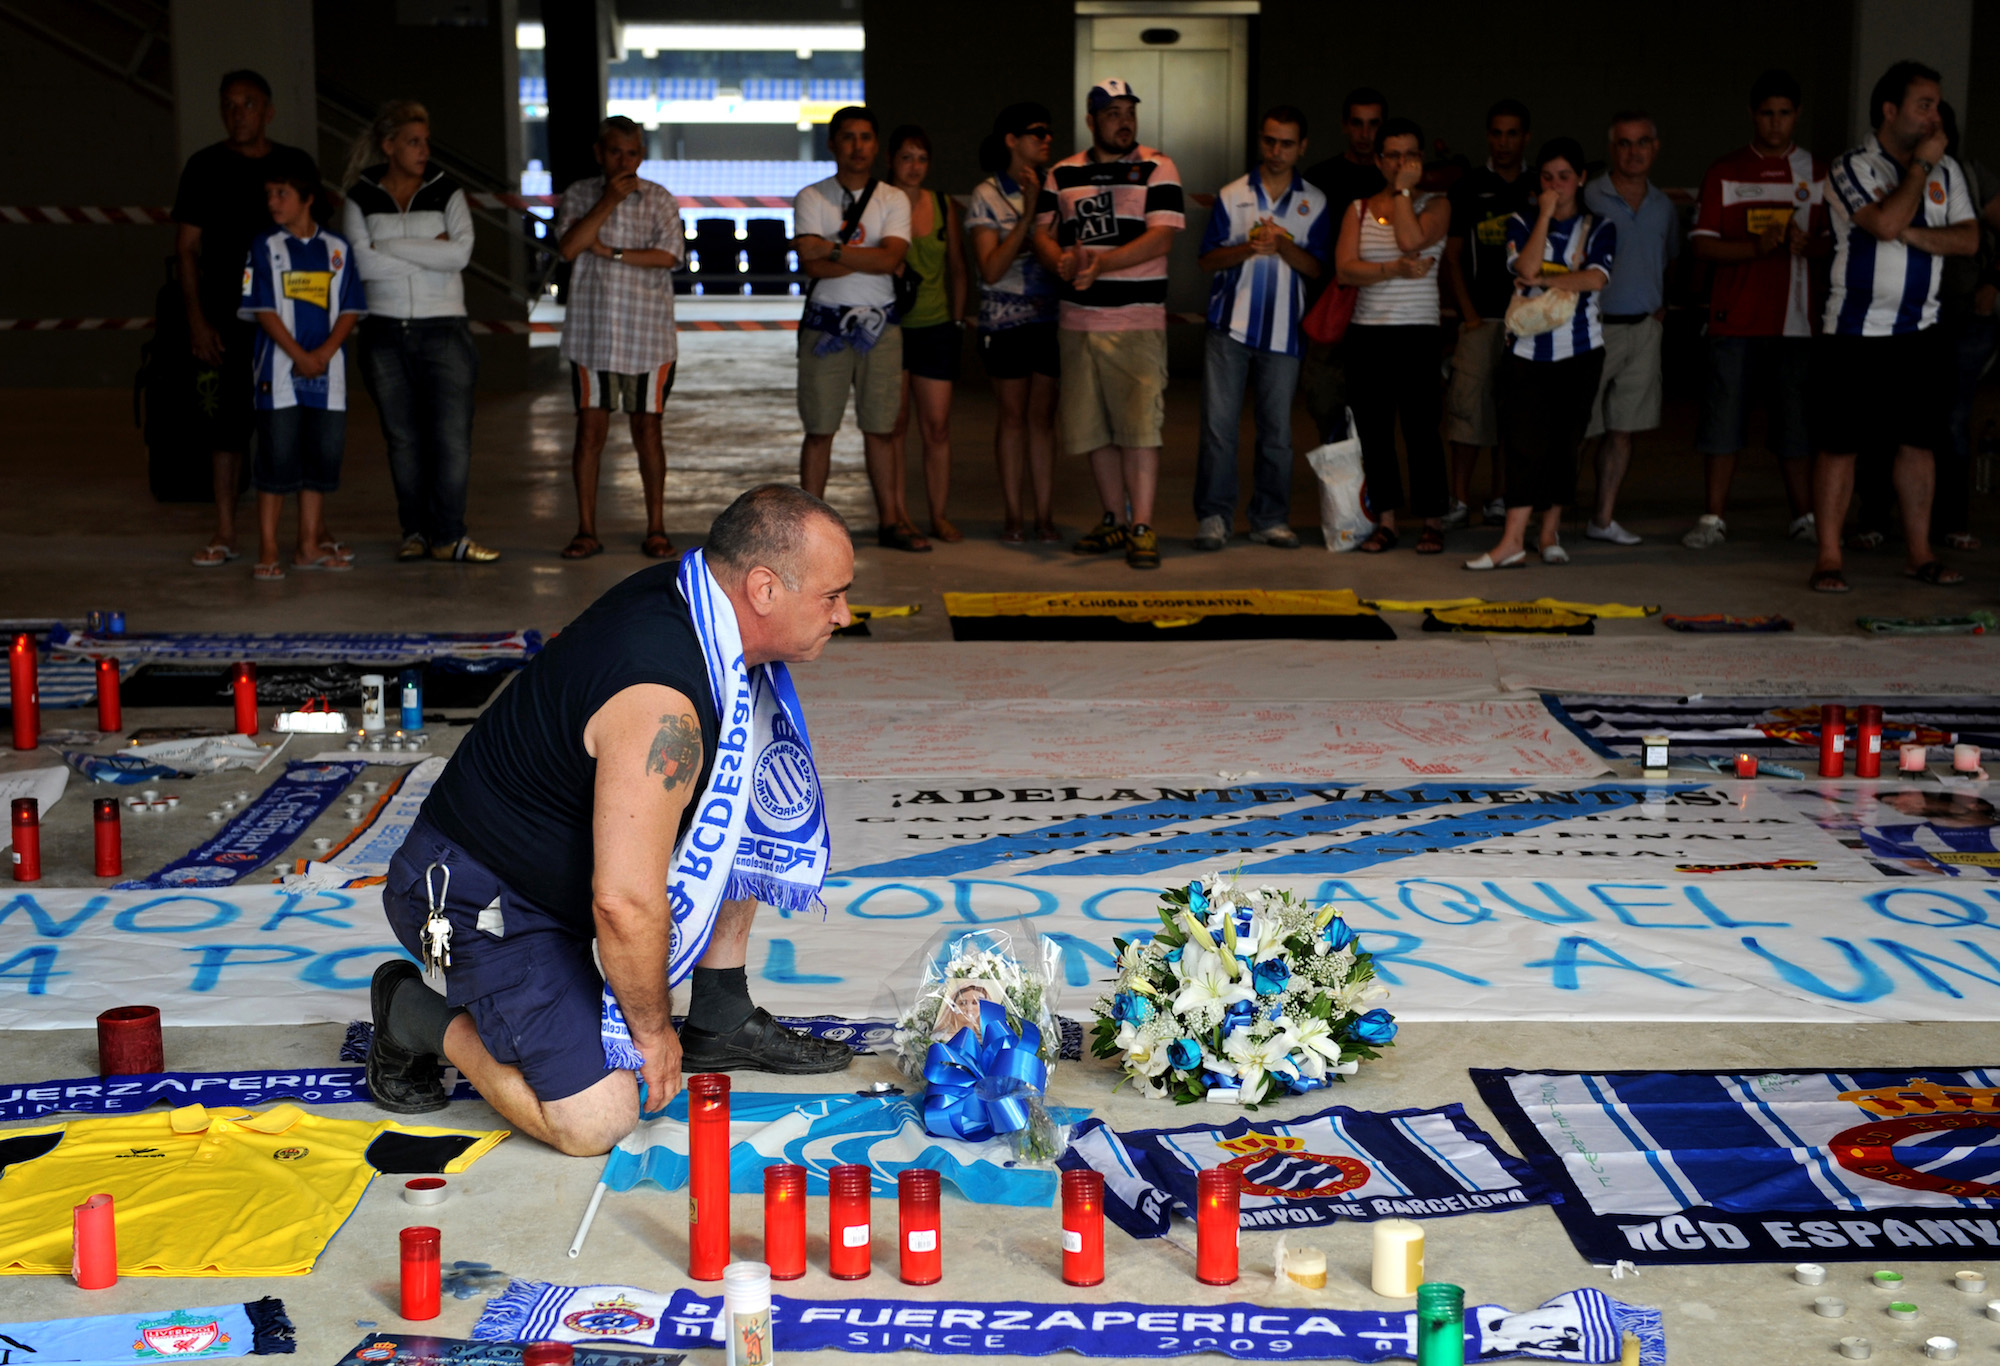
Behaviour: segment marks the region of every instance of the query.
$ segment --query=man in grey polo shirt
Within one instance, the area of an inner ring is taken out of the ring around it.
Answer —
[[[1603,436],[1596,458],[1596,507],[1585,531],[1589,539],[1634,546],[1642,540],[1615,521],[1615,499],[1630,461],[1633,435],[1660,426],[1662,394],[1661,369],[1665,270],[1679,253],[1680,222],[1672,202],[1647,179],[1660,149],[1654,118],[1642,111],[1622,111],[1614,116],[1609,133],[1611,174],[1587,182],[1583,197],[1587,213],[1616,227],[1619,266],[1599,298],[1605,345],[1605,366],[1586,436]]]

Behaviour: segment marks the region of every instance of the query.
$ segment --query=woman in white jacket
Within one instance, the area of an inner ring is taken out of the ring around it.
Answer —
[[[369,313],[361,328],[362,377],[380,415],[403,536],[397,559],[489,562],[499,555],[470,539],[464,522],[478,359],[466,319],[461,274],[471,258],[474,233],[465,193],[441,172],[430,171],[429,122],[425,107],[413,101],[391,101],[357,141],[349,162],[343,225],[367,294]]]

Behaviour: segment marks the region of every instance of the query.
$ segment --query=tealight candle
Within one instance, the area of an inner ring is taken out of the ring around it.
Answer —
[[[1980,769],[1981,749],[1977,744],[1954,744],[1952,764],[1954,775],[1968,777],[1977,777]]]
[[[1899,755],[1899,773],[1904,776],[1919,777],[1925,776],[1927,772],[1927,749],[1923,744],[1905,743],[1900,746]]]

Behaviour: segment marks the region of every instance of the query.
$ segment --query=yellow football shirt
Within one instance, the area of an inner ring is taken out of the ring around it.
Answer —
[[[306,1275],[329,1240],[351,1214],[376,1172],[456,1174],[505,1138],[509,1132],[406,1128],[392,1121],[335,1120],[286,1104],[262,1112],[197,1105],[75,1121],[53,1127],[0,1131],[0,1274],[68,1273],[72,1264],[72,1208],[97,1192],[113,1195],[120,1276]]]

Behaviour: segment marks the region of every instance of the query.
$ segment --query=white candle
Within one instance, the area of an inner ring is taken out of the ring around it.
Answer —
[[[1384,1297],[1397,1298],[1413,1298],[1424,1279],[1424,1234],[1421,1226],[1413,1220],[1389,1219],[1376,1222],[1373,1227],[1373,1263],[1371,1281],[1374,1292]]]

